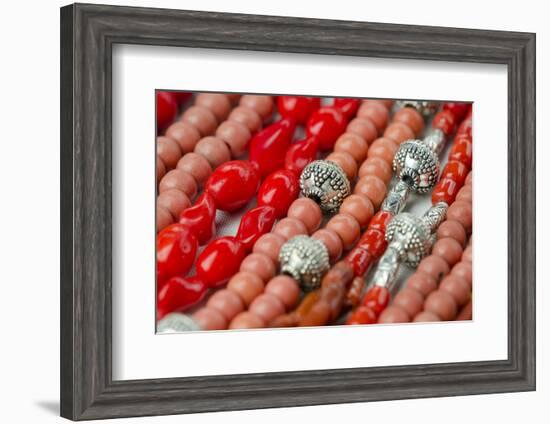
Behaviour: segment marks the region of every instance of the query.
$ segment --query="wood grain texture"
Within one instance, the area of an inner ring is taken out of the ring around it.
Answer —
[[[61,415],[74,420],[261,408],[534,390],[535,384],[535,34],[525,33],[275,17],[77,4],[61,8],[61,400]],[[457,363],[235,375],[129,381],[111,381],[111,239],[112,235],[111,188],[111,68],[112,46],[116,43],[158,45],[394,58],[507,64],[509,80],[509,199],[508,285],[509,289],[509,360]]]

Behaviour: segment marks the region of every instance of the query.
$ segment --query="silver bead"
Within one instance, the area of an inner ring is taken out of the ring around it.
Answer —
[[[413,267],[417,266],[424,256],[428,255],[430,248],[430,244],[431,228],[423,219],[410,213],[401,213],[393,218],[387,226],[386,237],[390,247],[398,252],[402,261]]]
[[[439,129],[433,129],[428,135],[423,138],[423,143],[427,145],[435,154],[437,157],[441,153],[445,145],[446,138],[444,132]]]
[[[351,192],[350,184],[342,168],[334,162],[325,160],[317,160],[306,166],[300,177],[300,187],[303,195],[316,201],[324,213],[332,213],[337,212],[342,202]]]
[[[393,164],[393,168],[398,178],[408,184],[415,193],[424,193],[428,192],[434,187],[437,182],[439,174],[439,162],[435,153],[425,144],[419,140],[410,140],[401,144],[394,157]]]
[[[287,241],[282,247],[279,255],[279,259],[281,267],[281,273],[288,274],[298,281],[303,290],[313,290],[320,286],[321,280],[323,276],[330,268],[328,251],[325,245],[319,240],[303,235],[299,235]]]
[[[403,100],[399,100],[401,101],[396,101],[396,103],[399,108],[410,107],[416,109],[422,116],[427,117],[434,113],[437,109],[437,102],[425,101]]]
[[[435,205],[434,205],[429,209],[425,213],[422,218],[422,219],[427,226],[429,226],[431,232],[435,232],[436,230],[445,218],[448,207],[447,203],[443,202],[439,202]]]
[[[388,193],[381,206],[380,210],[391,212],[394,217],[396,215],[402,211],[408,199],[410,191],[411,190],[408,184],[403,181],[398,181],[391,189]]]
[[[390,245],[379,260],[377,268],[372,278],[373,284],[377,286],[387,287],[390,290],[395,281],[397,273],[399,269],[401,256],[399,251]]]
[[[180,313],[170,313],[161,319],[157,324],[157,333],[174,333],[190,331],[200,331],[201,329],[197,323],[193,319],[187,315]]]

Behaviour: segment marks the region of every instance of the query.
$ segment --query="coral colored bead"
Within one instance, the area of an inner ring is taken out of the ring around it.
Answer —
[[[470,300],[471,290],[470,286],[467,282],[451,273],[451,274],[443,279],[440,285],[439,290],[448,292],[452,296],[459,307],[464,305]]]
[[[453,203],[460,188],[456,181],[449,178],[442,178],[437,184],[432,193],[432,204],[436,204],[440,202],[445,202],[449,205]]]
[[[260,253],[264,254],[269,257],[276,265],[278,262],[278,258],[280,250],[282,246],[287,240],[281,236],[274,233],[268,233],[263,235],[258,239],[254,245],[253,250],[254,253]]]
[[[435,129],[439,129],[448,137],[454,132],[456,125],[456,120],[453,114],[448,111],[444,110],[437,113],[434,118],[432,122],[432,127]]]
[[[274,171],[284,166],[286,151],[290,145],[296,125],[295,121],[289,118],[283,118],[260,131],[253,137],[250,143],[250,151],[249,160],[253,162],[257,163],[261,177],[263,178]]]
[[[356,242],[359,238],[360,234],[360,227],[358,222],[353,216],[342,213],[338,213],[338,214],[331,218],[327,224],[326,228],[335,232],[339,235],[341,239],[343,244],[344,250],[349,250]]]
[[[317,97],[293,96],[279,96],[277,100],[278,110],[281,116],[286,118],[287,117],[294,119],[298,124],[305,124],[312,113],[321,106],[321,98]]]
[[[211,308],[216,309],[221,312],[228,321],[232,319],[239,313],[243,311],[244,307],[243,302],[237,293],[227,289],[223,289],[214,293],[208,300],[206,305]]]
[[[306,131],[308,136],[316,136],[319,142],[319,148],[324,151],[331,150],[339,136],[345,131],[347,120],[344,114],[340,109],[333,107],[322,107],[316,110],[310,117],[307,123]]]
[[[472,143],[470,137],[463,135],[456,135],[452,146],[448,156],[449,160],[455,160],[463,163],[469,170],[472,165]]]
[[[380,258],[384,252],[387,246],[384,233],[378,230],[372,229],[367,229],[362,238],[358,246],[365,249],[376,259]]]
[[[366,250],[362,248],[353,248],[345,258],[347,262],[352,264],[354,271],[355,276],[362,276],[366,274],[373,262],[373,256]]]
[[[368,153],[369,158],[373,157],[377,157],[382,159],[391,165],[393,161],[395,154],[398,149],[398,144],[394,140],[387,138],[382,137],[377,139],[370,145]]]
[[[203,137],[207,136],[213,133],[217,125],[217,120],[214,114],[208,109],[202,106],[195,105],[188,108],[182,115],[181,120],[190,124],[194,126],[200,132]]]
[[[264,95],[243,95],[239,102],[241,106],[245,106],[255,111],[265,120],[266,120],[272,116],[274,105],[274,101],[272,96]]]
[[[217,168],[210,176],[205,186],[205,190],[212,196],[218,209],[229,212],[235,211],[243,207],[253,198],[257,191],[259,184],[259,176],[254,166],[248,161],[237,160],[224,163]]]
[[[175,220],[180,213],[191,205],[191,202],[188,196],[183,192],[177,189],[168,189],[159,194],[157,198],[157,205],[161,206],[169,210]]]
[[[356,113],[361,103],[361,100],[354,98],[334,98],[333,106],[340,109],[344,114],[348,120],[352,118]]]
[[[240,271],[231,278],[227,284],[227,288],[239,295],[239,296],[247,307],[257,296],[263,292],[264,288],[264,283],[262,279],[255,274],[245,271]]]
[[[368,149],[368,144],[363,138],[356,134],[346,132],[339,137],[336,142],[334,146],[334,152],[345,152],[351,155],[357,163],[363,162],[367,155]]]
[[[157,279],[160,284],[172,276],[184,274],[191,268],[195,257],[197,246],[197,241],[195,237],[188,227],[180,224],[172,224],[167,227],[157,235],[157,251],[156,255],[157,261]]]
[[[431,312],[427,311],[423,311],[414,317],[413,321],[416,322],[434,322],[441,321],[441,318],[435,314]]]
[[[256,298],[251,304],[248,311],[260,317],[264,322],[269,323],[276,317],[284,314],[285,310],[284,304],[282,302],[278,297],[273,294],[269,293],[263,293]]]
[[[228,120],[237,122],[242,124],[246,126],[251,133],[258,131],[262,126],[262,119],[260,115],[255,111],[247,107],[243,106],[237,106],[230,114]]]
[[[297,176],[292,172],[284,169],[273,172],[268,176],[261,185],[258,192],[258,205],[263,206],[263,205],[270,206],[274,209],[275,216],[279,219],[286,215],[289,207],[299,194],[299,182]]]
[[[176,98],[173,93],[165,92],[161,91],[157,91],[156,94],[157,123],[157,132],[160,132],[173,122],[176,117],[177,111],[177,103]]]
[[[196,313],[193,314],[193,319],[202,330],[223,330],[227,328],[228,323],[226,319],[222,313],[216,309],[207,307],[199,309]]]
[[[378,323],[402,323],[409,322],[410,318],[406,311],[402,308],[398,306],[391,305],[383,311],[379,318]]]
[[[419,136],[422,132],[424,128],[424,120],[422,116],[416,109],[408,107],[404,107],[396,112],[393,118],[393,122],[399,122],[404,124],[410,128],[414,133],[415,136]]]
[[[366,118],[355,118],[347,125],[346,130],[348,134],[352,133],[357,135],[364,139],[369,144],[376,139],[378,133],[376,127],[370,119]]]
[[[346,322],[347,325],[373,324],[377,322],[377,317],[375,313],[369,308],[364,306],[360,306],[350,315]]]
[[[363,102],[358,111],[356,116],[363,118],[367,118],[373,122],[377,129],[378,134],[382,134],[388,122],[389,117],[389,113],[387,108],[379,101],[368,100]]]
[[[449,266],[445,260],[438,256],[434,255],[431,255],[424,258],[420,263],[417,269],[417,271],[423,272],[429,275],[437,281],[438,281],[450,272]]]
[[[372,175],[377,177],[381,179],[386,184],[390,183],[392,176],[392,169],[391,165],[384,160],[378,157],[370,157],[365,160],[362,164],[358,172],[359,179],[360,178],[367,175]]]
[[[470,172],[466,178],[465,183],[465,185],[470,185],[472,184],[473,172]]]
[[[196,195],[198,189],[197,184],[195,180],[192,175],[187,172],[180,169],[174,169],[169,171],[160,182],[159,187],[159,193],[168,190],[173,189],[177,189],[183,192],[191,199]]]
[[[203,193],[196,201],[195,205],[182,211],[179,217],[179,223],[189,228],[196,237],[199,244],[202,245],[206,243],[212,236],[215,230],[215,219],[216,209],[213,197],[207,193]]]
[[[191,152],[184,155],[178,162],[176,167],[187,172],[191,174],[196,181],[198,185],[203,185],[212,172],[211,166],[207,160],[202,156],[193,152]]]
[[[212,112],[215,116],[218,122],[224,121],[228,115],[231,109],[231,104],[229,100],[225,94],[217,93],[201,93],[196,96],[195,104],[206,108]]]
[[[239,122],[229,120],[223,122],[216,131],[216,136],[225,142],[229,147],[231,151],[232,157],[237,158],[241,156],[245,153],[251,138],[251,133],[245,125]]]
[[[426,300],[424,304],[424,310],[436,314],[441,320],[446,321],[452,320],[456,317],[457,311],[457,304],[453,297],[447,292],[442,290],[437,290],[429,295]]]
[[[294,279],[286,275],[279,275],[269,281],[265,288],[265,292],[276,296],[285,305],[286,309],[290,309],[294,307],[300,296],[300,288]]]
[[[449,265],[451,267],[459,261],[461,257],[462,253],[462,248],[460,243],[454,239],[449,237],[445,237],[438,240],[434,245],[432,249],[432,254],[440,257],[444,259]]]
[[[448,103],[444,103],[442,109],[451,112],[457,121],[459,121],[463,119],[466,115],[469,109],[470,104],[457,102],[446,102]]]
[[[266,323],[258,316],[248,311],[244,311],[237,315],[231,322],[228,329],[244,329],[261,328],[265,327]]]
[[[438,239],[449,237],[455,240],[462,246],[463,246],[466,240],[467,235],[464,229],[460,223],[456,221],[452,220],[445,220],[439,227],[436,234]]]
[[[391,212],[381,210],[376,213],[371,220],[369,224],[369,229],[374,229],[385,233],[387,226],[394,216]]]
[[[386,129],[384,132],[384,138],[388,138],[393,140],[397,143],[400,144],[408,140],[414,139],[415,135],[413,130],[405,124],[401,122],[392,122]]]
[[[275,274],[276,270],[275,263],[266,255],[259,253],[252,253],[245,258],[240,265],[240,271],[250,272],[258,276],[265,282],[269,281]]]
[[[322,213],[320,207],[316,202],[309,198],[304,197],[295,200],[291,205],[288,210],[287,216],[290,218],[294,218],[302,221],[307,228],[308,233],[311,234],[319,228],[322,220]]]
[[[213,136],[208,136],[203,138],[195,145],[194,152],[204,157],[213,169],[230,160],[231,158],[231,152],[227,144],[220,138]]]
[[[449,178],[457,182],[460,187],[464,184],[466,177],[468,173],[468,168],[462,163],[458,161],[449,161],[445,166],[441,174],[441,179]]]
[[[163,161],[160,157],[157,156],[156,161],[156,179],[158,184],[159,182],[166,173],[166,167]]]
[[[367,291],[361,305],[369,308],[378,316],[386,308],[389,303],[391,295],[389,289],[385,287],[379,286],[373,286]]]
[[[279,221],[275,226],[273,232],[283,237],[287,240],[298,235],[307,235],[307,228],[303,222],[294,218],[288,218],[288,217]]]
[[[437,289],[437,283],[436,279],[432,276],[422,271],[417,271],[406,281],[406,287],[412,288],[420,293],[425,297]]]
[[[199,256],[196,263],[197,275],[207,283],[210,287],[214,287],[224,283],[233,275],[237,272],[246,254],[245,246],[234,237],[227,236],[216,239],[209,243]]]
[[[244,245],[247,251],[251,251],[257,240],[263,235],[271,230],[276,218],[274,208],[270,206],[258,206],[245,213],[241,219],[239,227],[236,234],[236,238]]]
[[[174,222],[172,215],[169,210],[162,206],[157,204],[156,209],[156,223],[157,233],[161,230]]]
[[[464,251],[461,260],[463,261],[471,264],[472,262],[472,258],[473,250],[471,246],[468,246]]]
[[[374,207],[371,201],[365,196],[353,194],[346,198],[340,207],[340,212],[346,214],[353,216],[357,221],[362,229],[368,224],[372,217],[374,213]]]
[[[387,191],[386,185],[385,185],[383,180],[373,175],[368,175],[359,179],[354,189],[354,193],[368,197],[373,204],[376,210],[379,208],[386,195]]]
[[[188,123],[180,121],[178,121],[169,126],[166,132],[166,136],[175,140],[178,144],[183,154],[185,154],[193,151],[196,144],[200,138],[200,133],[195,127]]]
[[[465,185],[459,191],[455,199],[457,201],[466,201],[464,202],[472,203],[472,195],[473,195],[471,186]]]
[[[455,201],[449,208],[447,212],[447,219],[454,220],[458,221],[465,229],[469,234],[472,229],[472,206],[470,203],[463,201]]]
[[[343,246],[342,241],[338,234],[331,230],[324,228],[316,231],[312,236],[312,238],[319,240],[324,244],[327,249],[329,254],[330,262],[336,261],[341,255],[343,250]]]
[[[422,310],[424,298],[423,294],[413,288],[409,287],[405,287],[399,291],[395,297],[392,304],[401,308],[406,311],[408,315],[412,317],[418,313]]]
[[[451,271],[451,275],[455,276],[466,282],[471,288],[472,282],[472,266],[471,262],[468,262],[463,260],[454,266]]]
[[[168,137],[162,136],[158,136],[156,141],[157,145],[157,153],[158,157],[162,160],[165,165],[167,169],[171,169],[175,167],[182,154],[182,152],[177,142],[173,139]]]
[[[318,143],[316,137],[309,137],[305,139],[298,141],[288,148],[287,152],[286,152],[284,165],[286,169],[294,173],[295,175],[300,176],[304,168],[311,162],[316,159],[318,151]]]
[[[162,317],[171,312],[184,310],[198,303],[203,298],[206,293],[207,289],[206,283],[196,276],[187,278],[179,277],[172,277],[159,289],[157,297],[157,319],[162,319]]]
[[[349,181],[354,181],[357,174],[357,163],[354,159],[353,156],[346,152],[342,151],[335,151],[328,155],[325,160],[333,162],[340,166],[346,175]]]

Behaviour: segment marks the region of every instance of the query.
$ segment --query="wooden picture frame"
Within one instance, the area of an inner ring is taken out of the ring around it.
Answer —
[[[535,390],[535,260],[536,255],[535,188],[535,34],[525,33],[280,17],[76,4],[61,8],[61,383],[61,416],[74,420],[327,404]],[[507,360],[417,365],[141,380],[113,381],[111,351],[112,215],[111,207],[112,181],[112,47],[116,43],[287,52],[315,54],[505,64],[508,70],[508,356]]]

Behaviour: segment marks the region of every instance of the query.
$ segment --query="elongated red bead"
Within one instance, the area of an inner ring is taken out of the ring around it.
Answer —
[[[366,250],[376,259],[380,258],[384,252],[387,246],[387,243],[385,237],[385,233],[375,229],[368,228],[366,232],[365,232],[357,246]]]
[[[297,197],[299,193],[299,182],[297,176],[292,172],[283,169],[271,173],[264,181],[259,189],[257,199],[260,206],[266,205],[274,208],[276,218],[281,218],[285,216],[291,204]]]
[[[440,202],[444,202],[448,205],[451,205],[454,201],[458,192],[461,188],[455,180],[448,178],[442,178],[438,183],[434,189],[432,193],[432,204],[436,204]]]
[[[300,176],[302,171],[308,164],[316,159],[318,151],[318,140],[314,137],[308,137],[308,138],[295,142],[287,151],[285,157],[285,169],[292,171],[295,175]]]
[[[449,178],[457,182],[457,185],[461,187],[464,183],[466,178],[469,171],[467,167],[461,162],[453,160],[448,161],[443,170],[440,178],[443,179]]]
[[[165,129],[173,122],[176,117],[177,111],[177,102],[176,97],[174,93],[162,91],[156,91],[157,125],[157,132],[160,133]]]
[[[187,226],[180,224],[172,224],[161,231],[157,236],[157,250],[156,254],[157,262],[157,282],[161,287],[165,281],[171,277],[187,273],[191,267],[195,258],[197,247],[197,239]]]
[[[198,258],[196,264],[196,269],[198,277],[204,281],[208,286],[213,287],[223,284],[238,272],[241,263],[246,255],[246,249],[244,244],[232,236],[225,236],[214,240],[208,244]]]
[[[393,214],[388,211],[380,210],[374,215],[369,223],[368,228],[377,230],[382,232],[385,234],[386,229],[387,225],[393,218]]]
[[[470,137],[466,134],[462,134],[455,136],[455,138],[449,154],[449,160],[455,160],[461,162],[469,168],[467,169],[471,169],[472,163],[472,142]]]
[[[471,140],[472,136],[472,120],[471,118],[467,118],[461,123],[457,131],[457,135],[460,134],[464,134],[470,137]]]
[[[375,313],[369,308],[364,306],[360,306],[349,316],[346,322],[347,325],[373,324],[377,322],[377,317]]]
[[[448,137],[453,133],[456,127],[456,123],[457,121],[454,116],[450,111],[446,110],[442,110],[436,114],[432,122],[432,127],[435,129],[439,129]]]
[[[283,167],[287,150],[290,145],[296,126],[296,120],[289,118],[283,118],[260,131],[253,137],[250,143],[250,149],[249,160],[257,164],[261,178],[265,178],[269,174],[274,171]]]
[[[247,252],[251,251],[256,241],[264,234],[270,231],[272,228],[276,218],[275,213],[275,208],[268,206],[259,206],[247,212],[241,219],[236,238],[244,245]]]
[[[180,215],[179,223],[188,227],[196,237],[200,246],[208,242],[214,233],[215,229],[215,222],[216,208],[213,197],[205,191],[197,200],[193,206],[182,211]]]
[[[362,248],[356,247],[349,252],[345,259],[347,262],[352,264],[353,266],[355,276],[361,276],[365,275],[368,271],[373,262],[373,255],[366,250]]]
[[[205,282],[196,276],[191,277],[173,277],[166,282],[158,291],[157,298],[157,320],[161,319],[170,312],[181,311],[185,310],[201,301],[206,293],[208,287]]]
[[[347,120],[344,114],[339,108],[327,106],[326,107],[322,107],[314,112],[309,119],[307,124],[306,131],[308,136],[316,136],[319,142],[319,148],[324,151],[331,150],[339,136],[344,133],[347,124]]]
[[[362,305],[371,309],[376,315],[377,318],[385,308],[386,308],[390,301],[391,295],[389,289],[385,287],[375,285],[369,289],[367,291],[364,298],[363,297]]]
[[[240,160],[226,162],[221,165],[211,174],[206,183],[205,189],[213,198],[217,208],[224,211],[233,212],[243,207],[253,198],[257,191],[260,182],[259,175],[256,168],[250,161]]]
[[[333,105],[341,110],[347,119],[350,120],[356,113],[361,103],[361,100],[354,98],[335,98]]]
[[[462,120],[466,115],[469,109],[470,105],[470,104],[466,103],[454,102],[446,102],[445,104],[444,102],[442,109],[451,112],[455,118],[457,122]]]
[[[312,113],[321,106],[321,98],[317,97],[297,96],[279,96],[277,102],[278,110],[281,116],[285,118],[292,118],[299,124],[304,124]]]

